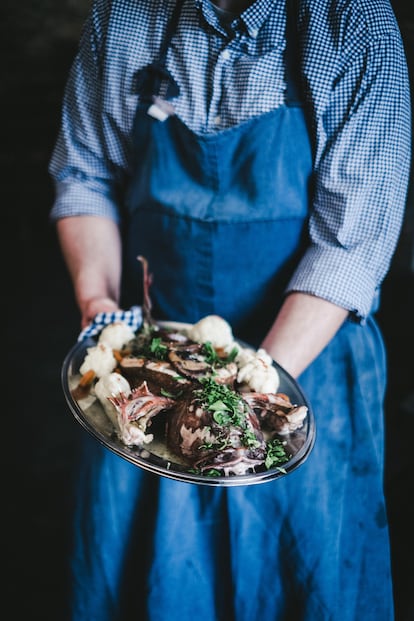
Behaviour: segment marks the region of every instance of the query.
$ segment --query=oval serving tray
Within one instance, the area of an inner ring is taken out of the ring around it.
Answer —
[[[82,399],[75,399],[72,392],[78,384],[80,377],[79,370],[89,347],[96,345],[96,340],[91,338],[74,345],[68,353],[62,365],[61,378],[64,395],[71,412],[78,423],[97,440],[120,457],[137,466],[152,473],[172,479],[196,484],[222,486],[234,486],[260,484],[286,476],[305,462],[313,447],[316,433],[314,416],[311,406],[297,382],[279,365],[274,362],[280,378],[278,391],[288,395],[292,403],[299,405],[306,405],[308,409],[307,416],[301,429],[284,436],[278,436],[286,443],[285,447],[290,457],[289,461],[283,464],[283,468],[276,468],[239,475],[221,476],[211,476],[191,473],[191,467],[168,450],[162,432],[154,422],[150,432],[154,434],[154,441],[141,447],[127,446],[117,437],[115,429],[100,403],[92,394]],[[175,322],[167,325],[185,328],[185,324],[179,324]],[[238,341],[241,346],[246,347],[245,343]]]

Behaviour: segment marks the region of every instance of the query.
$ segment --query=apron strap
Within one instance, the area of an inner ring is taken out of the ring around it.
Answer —
[[[177,0],[173,12],[167,25],[166,31],[159,54],[158,59],[137,72],[135,79],[135,87],[140,96],[142,102],[150,104],[152,103],[154,96],[161,96],[163,100],[179,96],[179,87],[178,85],[166,67],[166,60],[169,47],[178,25],[184,0]]]
[[[300,85],[300,76],[301,72],[300,68],[299,41],[299,35],[297,22],[299,10],[298,0],[286,0],[286,32],[285,67],[285,78],[287,87],[286,98],[286,102],[288,106],[294,106],[300,104],[302,100]]]
[[[166,31],[160,51],[159,55],[158,62],[161,66],[165,67],[167,54],[171,41],[177,29],[181,13],[184,0],[177,0],[169,22],[168,22]]]

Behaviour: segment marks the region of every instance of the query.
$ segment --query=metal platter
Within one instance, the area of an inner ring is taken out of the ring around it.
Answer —
[[[274,362],[280,378],[280,384],[278,391],[288,395],[292,403],[299,405],[306,405],[308,409],[307,416],[301,429],[279,438],[286,442],[285,448],[290,456],[289,461],[283,464],[283,468],[275,468],[241,475],[221,476],[210,476],[192,473],[190,466],[169,451],[166,445],[162,430],[155,425],[150,429],[154,436],[153,441],[144,447],[126,446],[117,436],[115,428],[98,400],[91,394],[81,399],[75,398],[73,392],[80,380],[79,369],[85,357],[88,348],[96,345],[96,340],[88,339],[76,344],[68,353],[63,363],[61,374],[62,385],[65,397],[71,412],[84,429],[108,449],[134,465],[155,474],[176,480],[195,484],[219,486],[234,486],[260,484],[286,476],[305,462],[313,447],[315,439],[315,421],[311,406],[298,384],[281,366]],[[181,324],[174,323],[175,328]],[[244,348],[246,344],[239,341]]]

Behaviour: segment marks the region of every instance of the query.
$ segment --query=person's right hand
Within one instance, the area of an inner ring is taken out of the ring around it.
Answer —
[[[81,324],[82,330],[89,325],[97,314],[103,312],[114,312],[120,310],[118,305],[115,301],[108,297],[95,297],[84,301],[81,305]]]

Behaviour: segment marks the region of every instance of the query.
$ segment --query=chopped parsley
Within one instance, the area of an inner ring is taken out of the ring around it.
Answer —
[[[200,381],[203,387],[195,392],[203,406],[206,410],[212,413],[212,417],[216,424],[223,428],[228,428],[233,427],[239,429],[239,440],[243,446],[252,449],[260,448],[261,443],[249,425],[248,414],[249,410],[248,406],[241,396],[225,384],[217,384],[213,378],[204,378]],[[222,435],[218,435],[213,442],[202,444],[199,449],[223,450],[228,447],[237,446],[235,437],[231,438]]]
[[[211,477],[218,477],[222,476],[222,472],[220,470],[212,468],[203,472],[201,469],[193,468],[192,468],[187,471],[190,473],[198,475],[203,475]]]
[[[245,430],[243,433],[242,439],[243,445],[253,449],[254,448],[258,448],[261,444],[256,437],[253,431],[251,430]]]
[[[161,337],[153,337],[150,344],[150,351],[157,359],[162,360],[166,360],[168,353],[168,349],[167,345],[163,344]]]
[[[172,393],[163,388],[161,388],[160,392],[162,396],[169,398],[174,398],[174,399],[178,398],[182,396],[182,391],[180,391],[177,393]]]
[[[280,466],[290,460],[286,452],[285,446],[285,442],[284,442],[277,438],[275,438],[267,443],[266,451],[265,464],[266,469],[276,468],[285,473],[286,471],[282,468]]]
[[[225,366],[230,363],[234,361],[238,353],[237,347],[234,347],[231,351],[228,356],[222,357],[218,354],[210,341],[203,343],[202,348],[203,355],[205,358],[206,363],[212,366],[217,367]]]
[[[240,396],[225,384],[219,384],[211,377],[201,378],[202,388],[195,391],[201,401],[206,409],[213,413],[213,418],[218,425],[223,426],[228,426],[233,425],[237,427],[246,427],[246,419],[247,405]]]

